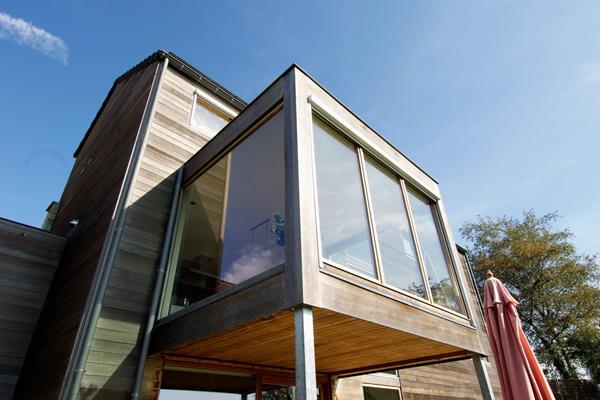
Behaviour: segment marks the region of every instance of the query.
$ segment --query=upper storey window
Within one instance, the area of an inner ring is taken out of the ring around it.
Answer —
[[[454,310],[458,311],[460,302],[458,296],[457,291],[450,273],[444,249],[440,240],[440,234],[438,226],[435,216],[435,209],[430,201],[413,190],[408,190],[408,195],[414,218],[416,231],[429,281],[429,285],[434,302]]]
[[[194,103],[192,111],[190,124],[197,128],[206,134],[211,137],[217,133],[226,125],[230,122],[231,117],[197,93],[194,95]]]
[[[285,253],[284,157],[283,112],[279,111],[185,188],[183,192],[178,224],[162,315],[172,313],[284,263]]]
[[[377,276],[371,240],[357,153],[353,145],[343,139],[330,128],[316,119],[314,126],[315,136],[315,148],[317,167],[317,182],[322,250],[324,258],[345,266],[357,272],[373,278]]]
[[[321,251],[324,262],[433,303],[458,313],[464,313],[464,307],[460,298],[456,281],[442,231],[439,226],[436,204],[408,186],[402,179],[317,117],[313,117],[313,125]]]
[[[403,200],[402,189],[397,178],[373,159],[366,157],[366,172],[373,211],[373,221],[378,240],[382,273],[386,282],[393,286],[423,298],[427,298],[421,271],[419,266],[415,244],[410,228],[407,210]]]

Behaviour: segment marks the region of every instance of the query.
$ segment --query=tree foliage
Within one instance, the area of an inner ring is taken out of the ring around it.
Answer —
[[[553,226],[559,216],[555,213],[538,216],[532,211],[525,211],[522,218],[503,217],[495,219],[479,217],[478,221],[464,224],[460,233],[473,244],[468,248],[477,281],[482,289],[487,270],[491,270],[519,302],[518,310],[524,330],[539,359],[553,373],[565,379],[579,377],[581,368],[585,368],[596,379],[600,378],[600,269],[596,256],[578,255],[572,242],[573,233],[567,229],[557,230]]]

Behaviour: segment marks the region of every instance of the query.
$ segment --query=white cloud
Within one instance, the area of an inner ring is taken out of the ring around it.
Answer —
[[[65,65],[67,65],[69,54],[68,48],[62,39],[51,34],[45,30],[36,26],[31,23],[20,18],[14,18],[0,10],[0,39],[12,40],[22,45],[25,45],[44,54],[59,60]]]
[[[600,64],[596,63],[588,63],[579,68],[580,69],[579,74],[579,82],[578,80],[579,85],[592,85],[600,83]]]
[[[282,263],[285,256],[283,247],[276,247],[269,249],[263,246],[254,244],[246,247],[240,252],[240,256],[235,260],[227,270],[222,279],[228,283],[237,284],[257,275]]]

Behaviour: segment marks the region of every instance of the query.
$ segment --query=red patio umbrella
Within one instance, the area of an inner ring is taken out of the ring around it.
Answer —
[[[488,270],[484,296],[484,313],[490,341],[496,364],[503,393],[505,400],[555,400],[554,396],[538,362],[524,334],[516,308],[517,302],[506,289],[499,279],[494,278],[492,273]]]

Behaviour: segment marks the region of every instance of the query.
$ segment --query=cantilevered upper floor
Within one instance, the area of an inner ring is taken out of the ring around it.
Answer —
[[[488,353],[485,333],[475,321],[477,302],[471,295],[469,278],[460,264],[437,182],[331,95],[295,64],[280,76],[242,112],[226,124],[226,110],[214,111],[207,123],[219,125],[220,131],[181,168],[182,190],[176,208],[158,323],[153,332],[150,352],[285,368],[294,368],[293,309],[299,306],[313,307],[317,372],[341,375]]]

